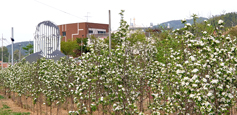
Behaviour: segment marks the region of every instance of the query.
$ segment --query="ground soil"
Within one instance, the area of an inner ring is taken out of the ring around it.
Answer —
[[[29,111],[31,110],[24,109],[15,104],[11,99],[4,98],[6,99],[1,99],[0,102],[0,108],[4,107],[3,106],[3,104],[4,104],[10,107],[9,109],[13,111],[11,112],[22,112],[20,113],[26,112],[24,113],[30,112],[31,114],[32,115],[33,115],[33,112]],[[5,96],[2,94],[0,94],[1,96]]]
[[[5,97],[4,99],[0,99],[0,108],[2,108],[4,104],[10,107],[9,109],[13,111],[11,112],[31,113],[29,114],[32,115],[42,115],[46,115],[46,105],[41,104],[42,110],[41,114],[38,111],[38,114],[37,113],[37,108],[38,110],[39,111],[41,111],[38,109],[40,108],[35,106],[34,108],[31,107],[31,103],[32,103],[31,99],[28,99],[27,102],[27,109],[23,109],[26,108],[26,101],[23,97],[22,100],[24,108],[20,107],[20,105],[15,101],[15,102],[11,99],[13,98],[8,98],[1,92],[0,91],[0,95]],[[58,115],[68,115],[68,110],[65,110],[65,107],[61,107],[61,109],[59,109],[59,113]],[[52,115],[57,115],[57,106],[54,103],[52,106]],[[237,106],[233,107],[230,111],[229,115],[235,115],[237,112],[236,113],[237,108],[236,110]],[[92,115],[103,115],[102,111],[96,111],[92,113],[94,114]],[[145,110],[149,109],[147,107],[147,103],[149,100],[147,99],[145,100],[144,101],[144,108]],[[50,107],[47,107],[47,115],[50,115]],[[151,114],[151,112],[149,111],[145,111],[145,114]],[[76,107],[76,106],[77,105],[73,106]],[[102,109],[101,106],[100,109]],[[162,114],[164,114],[163,111]],[[169,114],[172,115],[174,114]],[[16,100],[18,99],[14,99]]]
[[[0,100],[0,108],[4,107],[3,106],[3,104],[4,104],[10,107],[9,110],[12,110],[12,112],[18,112],[25,113],[29,112],[30,114],[31,115],[42,115],[46,115],[46,105],[41,104],[43,105],[41,105],[42,109],[42,110],[41,114],[38,111],[38,114],[37,113],[37,108],[38,110],[39,111],[39,106],[38,109],[35,105],[34,110],[31,106],[30,108],[30,104],[33,102],[31,100],[30,102],[30,99],[27,100],[27,106],[25,102],[26,102],[22,97],[22,100],[23,104],[24,108],[21,107],[20,106],[20,105],[15,102],[10,98],[7,98],[4,94],[0,93],[0,95],[5,97],[5,98]],[[60,108],[59,113],[58,115],[68,115],[68,111],[64,110],[65,109],[61,109]],[[53,105],[52,108],[52,115],[57,115],[57,109],[55,105]],[[47,107],[47,115],[50,115],[50,107]],[[23,109],[26,108],[26,106],[29,108],[25,109]]]

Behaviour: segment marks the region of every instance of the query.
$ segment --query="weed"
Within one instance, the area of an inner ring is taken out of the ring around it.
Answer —
[[[11,107],[7,106],[9,105],[3,104],[2,107],[3,105],[3,109],[7,109]]]
[[[4,99],[5,98],[1,95],[0,94],[0,99]]]
[[[10,115],[30,115],[30,113],[29,112],[25,113],[14,112]]]

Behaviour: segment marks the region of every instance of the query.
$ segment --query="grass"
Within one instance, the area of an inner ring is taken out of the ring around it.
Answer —
[[[9,115],[30,115],[30,113],[29,112],[25,113],[20,113],[14,112]]]
[[[11,108],[7,105],[5,104],[1,105],[4,107],[1,109],[7,109]]]
[[[30,115],[30,113],[29,112],[25,113],[13,112],[10,111],[12,110],[2,110],[1,108],[0,113],[0,115]]]
[[[1,95],[0,94],[0,99],[4,99],[5,98]]]
[[[28,112],[21,113],[19,112],[12,112],[12,110],[4,110],[2,107],[0,110],[0,115],[30,115],[30,113]]]
[[[18,112],[11,112],[13,111],[8,109],[10,108],[8,105],[4,104],[1,105],[3,106],[0,110],[0,115],[30,115],[30,112],[26,112],[22,113]],[[0,96],[0,98],[1,98],[1,97]]]

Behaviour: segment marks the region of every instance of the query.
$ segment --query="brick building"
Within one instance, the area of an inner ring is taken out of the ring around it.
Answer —
[[[61,37],[62,35],[62,41],[66,41],[70,39],[72,40],[76,40],[76,38],[84,38],[88,37],[89,39],[89,35],[93,35],[91,34],[98,35],[107,35],[109,26],[109,24],[92,23],[87,22],[83,22],[81,23],[74,23],[68,24],[58,25],[60,32]]]
[[[3,63],[3,68],[7,68],[8,67],[8,63],[4,62]],[[0,68],[2,68],[2,61],[0,61]]]

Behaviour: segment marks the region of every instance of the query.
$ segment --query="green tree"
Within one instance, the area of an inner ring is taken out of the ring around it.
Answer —
[[[18,49],[14,51],[13,54],[14,58],[13,56],[14,60],[19,60],[19,50]]]
[[[147,40],[146,39],[145,33],[140,30],[135,31],[137,32],[131,34],[130,37],[127,38],[127,39],[130,43],[131,46],[133,46],[138,43],[141,42],[139,43],[143,43]]]
[[[66,55],[70,55],[74,56],[77,54],[74,52],[75,50],[78,46],[77,41],[71,41],[70,38],[67,42],[63,41],[61,41],[61,51]]]
[[[7,47],[4,46],[3,49],[3,62],[7,62],[8,61],[8,57],[9,55]],[[0,48],[0,59],[2,62],[2,48]]]
[[[120,13],[119,13],[121,17],[119,30],[116,34],[115,32],[115,35],[113,39],[114,39],[119,42],[116,44],[121,45],[123,44],[121,44],[122,42],[122,41],[126,39],[128,33],[127,29],[128,31],[129,26],[125,20],[124,19],[124,12],[126,11],[122,10],[121,11]]]
[[[33,52],[33,45],[32,44],[28,44],[27,46],[21,48],[26,51],[24,52],[28,54],[27,55],[34,53]]]
[[[231,38],[235,37],[233,36],[237,37],[237,26],[235,27],[233,27],[226,33],[230,34]]]
[[[114,49],[115,49],[117,44],[118,44],[118,39],[113,39],[115,38],[115,34],[113,33],[111,33],[111,48]],[[104,39],[104,43],[108,44],[109,46],[109,37],[108,37]]]
[[[82,55],[80,54],[84,52],[85,53],[89,52],[89,50],[87,46],[88,46],[87,42],[88,44],[88,38],[76,38],[76,43],[78,44],[75,50],[76,56]]]
[[[218,21],[221,20],[222,20],[226,23],[223,24],[224,27],[232,27],[236,25],[237,23],[237,16],[236,12],[230,12],[232,13],[221,14],[223,15],[218,15],[214,16],[208,20],[211,24],[212,25],[216,27],[218,25]]]

